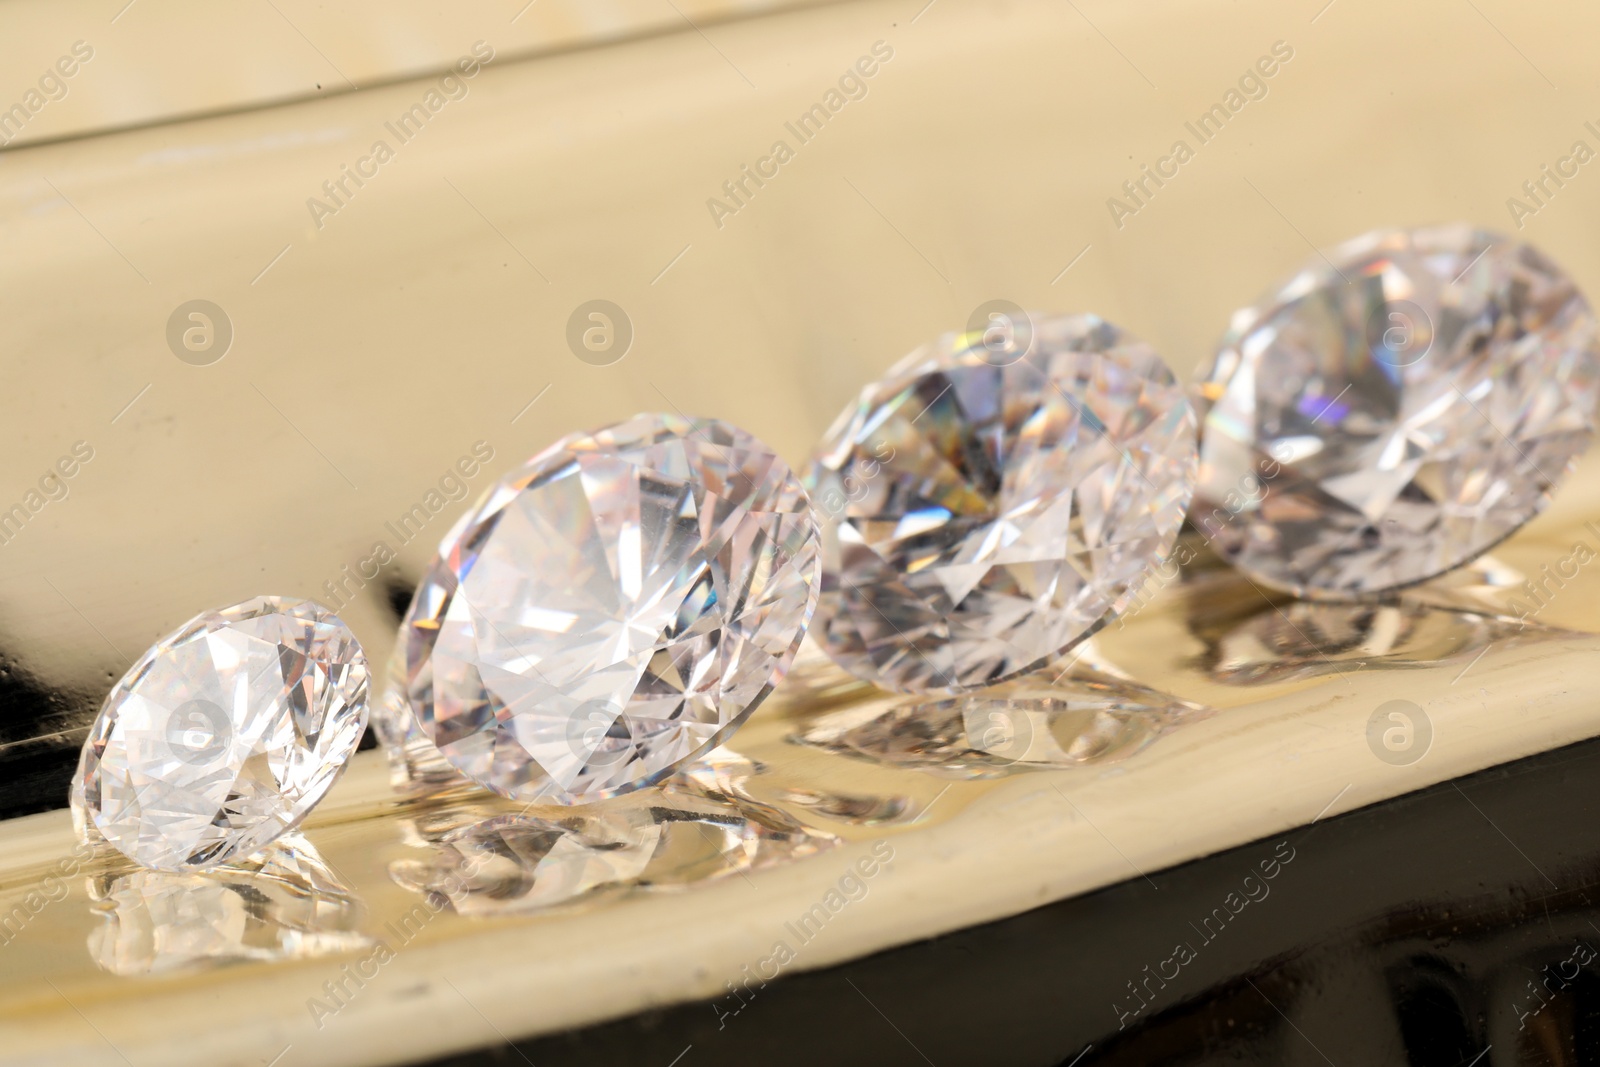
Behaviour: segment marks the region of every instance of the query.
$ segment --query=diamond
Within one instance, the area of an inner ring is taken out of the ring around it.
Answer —
[[[368,668],[359,645],[344,623],[317,603],[262,596],[222,610],[202,613],[150,648],[111,691],[89,733],[74,782],[72,802],[80,824],[141,865],[162,870],[184,870],[211,866],[259,851],[300,823],[338,778],[363,735],[367,717]]]
[[[1224,556],[1258,582],[1301,595],[1350,598],[1412,584],[1449,571],[1483,553],[1537,514],[1593,437],[1600,370],[1594,318],[1572,281],[1540,252],[1499,236],[1459,225],[1368,234],[1317,260],[1257,304],[1239,312],[1200,384],[1203,419],[1200,483],[1191,520]]]
[[[819,533],[807,496],[791,469],[755,438],[723,422],[644,414],[616,427],[561,439],[491,487],[483,501],[446,537],[402,624],[407,696],[422,731],[460,772],[506,797],[563,804],[589,803],[648,785],[721,742],[754,710],[786,672],[814,610],[819,582]]]
[[[1026,327],[948,335],[915,351],[864,392],[827,433],[806,477],[824,520],[824,580],[817,631],[828,653],[850,672],[893,691],[960,692],[1034,670],[1090,634],[1127,607],[1176,540],[1193,487],[1196,461],[1195,415],[1169,369],[1151,347],[1090,314],[1047,318],[1029,317]]]
[[[403,642],[396,641],[386,671],[387,684],[381,697],[372,703],[371,726],[388,759],[391,786],[396,793],[410,797],[439,797],[458,792],[479,793],[477,784],[462,776],[422,732],[412,711],[405,680],[405,648]]]

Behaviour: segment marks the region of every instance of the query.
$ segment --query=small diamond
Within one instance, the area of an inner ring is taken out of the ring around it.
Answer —
[[[1128,605],[1176,540],[1195,481],[1195,416],[1172,374],[1152,348],[1092,315],[1030,319],[996,336],[1023,338],[1021,351],[997,350],[988,333],[949,334],[918,350],[865,390],[826,435],[806,477],[825,522],[825,575],[817,629],[825,649],[847,670],[890,690],[954,692],[985,685],[1035,669],[1093,632]]]
[[[1352,597],[1415,583],[1451,570],[1486,551],[1537,514],[1593,436],[1600,372],[1594,317],[1570,279],[1535,249],[1465,226],[1371,233],[1315,261],[1258,304],[1239,312],[1200,384],[1204,420],[1199,487],[1191,520],[1225,557],[1260,583],[1302,595]]]
[[[219,611],[202,613],[148,650],[107,697],[86,741],[73,788],[73,806],[81,824],[91,825],[107,842],[138,863],[165,871],[205,867],[257,852],[298,824],[336,781],[365,731],[369,671],[360,647],[344,623],[321,606],[302,600],[263,596]]]
[[[507,797],[556,803],[587,803],[648,785],[721,742],[763,700],[786,672],[816,604],[819,536],[808,498],[791,470],[757,439],[725,423],[649,414],[593,434],[574,434],[554,444],[491,488],[483,502],[446,537],[402,624],[407,697],[424,733],[460,772]]]

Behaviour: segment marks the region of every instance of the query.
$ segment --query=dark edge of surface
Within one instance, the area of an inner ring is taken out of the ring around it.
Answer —
[[[427,1061],[428,1067],[607,1065],[692,1067],[845,1064],[1099,1067],[1108,1064],[1392,1064],[1422,1067],[1600,1064],[1600,913],[1594,909],[1600,866],[1600,738],[1491,769],[1013,917],[821,970],[756,982],[716,1001],[681,1005],[588,1027]]]

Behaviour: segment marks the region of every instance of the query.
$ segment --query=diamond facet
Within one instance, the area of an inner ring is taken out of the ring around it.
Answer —
[[[317,603],[264,596],[224,609],[200,614],[148,650],[108,695],[85,743],[72,793],[78,819],[131,859],[150,868],[184,871],[254,854],[300,823],[338,778],[363,735],[367,718],[368,668],[359,644],[344,623]]]
[[[1173,546],[1193,489],[1196,459],[1195,415],[1172,374],[1152,348],[1092,315],[1030,317],[1025,327],[947,335],[915,351],[864,392],[827,433],[806,475],[825,525],[825,572],[817,632],[833,659],[858,676],[896,691],[956,692],[994,683],[1041,666],[1122,612]]]
[[[402,624],[407,696],[422,730],[458,770],[501,795],[531,801],[583,804],[646,786],[719,743],[764,699],[788,668],[816,605],[820,537],[808,498],[791,469],[755,438],[723,422],[649,414],[601,431],[564,437],[494,485],[477,508],[446,537]]]
[[[1224,556],[1258,582],[1301,595],[1349,598],[1415,583],[1451,570],[1483,553],[1537,514],[1593,436],[1600,385],[1600,358],[1593,315],[1570,279],[1538,251],[1463,225],[1370,233],[1318,259],[1258,304],[1239,312],[1199,385],[1203,414],[1200,485],[1191,520]]]

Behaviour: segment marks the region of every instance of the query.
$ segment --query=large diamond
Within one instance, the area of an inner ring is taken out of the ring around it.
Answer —
[[[222,610],[202,613],[149,649],[108,695],[85,744],[72,792],[77,818],[130,858],[153,869],[178,870],[205,867],[257,852],[300,823],[338,778],[361,739],[367,719],[368,667],[359,645],[345,624],[321,606],[302,600],[263,596]]]
[[[1600,365],[1593,314],[1568,277],[1533,248],[1463,226],[1371,233],[1313,262],[1276,292],[1239,313],[1200,385],[1204,414],[1201,473],[1192,521],[1228,559],[1261,583],[1305,595],[1352,597],[1417,582],[1452,569],[1490,548],[1538,513],[1594,434]]]
[[[950,334],[916,351],[864,391],[828,432],[806,476],[825,521],[825,574],[817,631],[833,659],[857,675],[895,691],[952,691],[989,684],[1036,668],[1094,631],[1127,606],[1174,544],[1192,491],[1196,465],[1195,416],[1173,376],[1153,349],[1094,316],[1080,315],[1008,323],[998,344],[988,331]]]
[[[586,803],[648,785],[722,741],[765,698],[786,671],[814,610],[818,585],[818,530],[807,496],[789,467],[752,436],[722,422],[650,414],[593,434],[564,437],[492,487],[481,504],[446,537],[402,624],[407,694],[422,729],[458,770],[506,797],[560,803]]]

